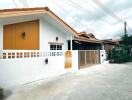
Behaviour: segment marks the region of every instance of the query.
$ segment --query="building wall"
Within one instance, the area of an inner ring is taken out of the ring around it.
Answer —
[[[72,50],[72,71],[77,71],[79,69],[78,60],[78,50]]]
[[[17,86],[31,82],[39,80],[49,76],[52,75],[54,76],[54,74],[59,73],[64,71],[64,56],[53,56],[55,57],[51,56],[53,57],[34,58],[30,58],[18,59],[0,59],[0,86],[4,87],[5,88],[14,87],[12,86]],[[48,58],[48,64],[45,64],[45,59]],[[59,64],[58,62],[59,60]]]
[[[36,81],[43,79],[47,77],[55,76],[57,75],[64,74],[70,71],[72,71],[74,72],[78,70],[78,51],[76,50],[77,51],[73,50],[75,51],[71,51],[72,55],[72,67],[66,71],[64,66],[65,64],[65,59],[66,59],[65,55],[66,51],[63,51],[63,54],[59,56],[47,56],[43,57],[27,58],[20,58],[4,59],[0,59],[0,86],[2,86],[4,88],[11,88],[25,84]],[[45,63],[45,59],[48,59],[48,64]]]
[[[65,44],[62,46],[63,51],[64,50],[68,50],[68,40],[67,42],[68,38],[70,41],[70,36],[69,36],[65,33],[61,31],[54,26],[50,23],[49,23],[45,20],[44,19],[40,19],[40,50],[50,50],[50,44],[47,42],[56,42],[56,37],[58,37],[59,38],[57,42],[61,42]]]
[[[69,32],[68,34],[64,29],[63,31],[59,30],[59,25],[52,25],[54,24],[50,22],[45,19],[45,17],[31,16],[23,16],[21,17],[15,17],[9,18],[3,22],[2,21],[0,22],[5,24],[4,25],[8,24],[18,23],[26,21],[37,20],[35,19],[40,19],[39,28],[39,49],[42,50],[50,50],[50,44],[49,46],[48,42],[56,42],[56,37],[58,37],[59,38],[58,42],[62,42],[65,44],[62,46],[63,50],[68,50],[68,44],[67,40],[70,40],[71,36]],[[1,25],[0,26],[0,49],[3,49],[3,25]]]
[[[0,50],[3,50],[3,26],[0,22]]]
[[[109,52],[115,45],[111,44],[104,44],[104,50],[105,48],[107,55]]]
[[[100,50],[100,62],[101,64],[105,63],[105,62],[107,58],[106,51],[104,50]]]

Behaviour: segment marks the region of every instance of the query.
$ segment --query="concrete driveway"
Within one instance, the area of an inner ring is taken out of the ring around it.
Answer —
[[[107,64],[94,66],[86,69],[81,70],[75,73],[70,73],[65,75],[47,79],[37,82],[27,85],[23,86],[20,88],[14,91],[12,95],[11,95],[5,100],[132,100],[132,63],[127,63],[125,64]]]

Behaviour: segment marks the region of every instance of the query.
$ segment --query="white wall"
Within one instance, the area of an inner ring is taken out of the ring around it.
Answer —
[[[11,86],[16,86],[30,82],[45,78],[46,77],[50,75],[54,75],[54,73],[62,72],[64,69],[64,56],[57,56],[53,57],[47,57],[49,60],[49,64],[45,64],[45,60],[44,56],[43,58],[32,58],[16,59],[0,59],[0,86],[5,87],[3,88],[13,87]]]
[[[9,88],[17,86],[28,83],[35,81],[51,76],[53,76],[60,73],[64,73],[68,71],[70,71],[68,70],[66,71],[64,67],[65,63],[65,57],[64,55],[62,56],[50,56],[38,58],[24,58],[6,59],[0,59],[0,86],[4,87],[5,88]],[[78,52],[76,49],[75,51],[71,51],[72,53],[72,68],[70,70],[72,70],[74,72],[78,70]],[[45,64],[45,59],[48,58],[48,64]],[[65,51],[64,52],[65,54]]]
[[[67,40],[70,40],[70,34],[69,36],[67,32],[67,35],[64,30],[63,32],[58,29],[56,29],[58,28],[54,26],[50,23],[49,23],[45,20],[41,18],[40,21],[40,50],[50,50],[50,44],[47,43],[50,42],[56,42],[56,38],[57,36],[59,39],[57,42],[63,42],[64,44],[62,47],[63,50],[68,50],[68,44]]]
[[[106,54],[105,50],[100,50],[100,62],[101,64],[105,63],[106,59]]]
[[[77,71],[79,69],[78,60],[78,50],[73,50],[72,53],[72,69],[73,71]]]
[[[0,50],[3,50],[3,26],[1,22],[0,25]]]

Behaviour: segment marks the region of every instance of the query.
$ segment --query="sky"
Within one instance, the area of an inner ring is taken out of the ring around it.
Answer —
[[[124,33],[124,23],[126,20],[127,24],[127,33],[130,35],[132,35],[132,19],[131,21],[132,15],[132,0],[26,0],[28,5],[28,7],[43,7],[47,6],[50,9],[62,19],[72,27],[78,32],[86,31],[88,33],[92,33],[99,39],[119,39]],[[0,9],[15,8],[21,8],[26,7],[22,4],[23,0],[0,0]]]

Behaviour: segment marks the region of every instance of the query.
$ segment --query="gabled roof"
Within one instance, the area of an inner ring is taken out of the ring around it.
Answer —
[[[78,36],[76,31],[70,26],[60,18],[47,7],[36,7],[34,8],[21,8],[7,9],[0,9],[0,19],[3,18],[17,16],[30,15],[41,14],[45,13],[43,14],[47,14],[55,20],[60,24],[64,26],[64,27],[72,33],[77,37]]]
[[[78,32],[78,37],[75,36],[74,40],[85,41],[85,42],[96,43],[101,43],[101,40],[97,39],[96,38],[92,33],[80,32],[79,34]]]
[[[93,34],[94,33],[91,33],[81,32],[77,34],[81,37],[88,38],[94,40],[99,40],[97,39],[96,38]]]

